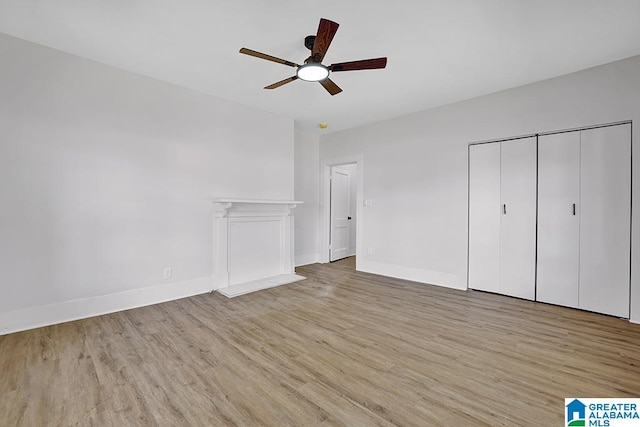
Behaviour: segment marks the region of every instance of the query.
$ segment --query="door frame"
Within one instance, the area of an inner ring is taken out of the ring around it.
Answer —
[[[358,270],[359,259],[362,259],[363,213],[363,176],[364,166],[363,155],[357,154],[342,157],[322,160],[320,170],[320,204],[321,212],[319,248],[319,263],[329,263],[329,254],[330,226],[330,187],[331,167],[338,166],[349,164],[357,164],[356,191],[356,270]]]
[[[475,145],[502,142],[532,137],[536,137],[537,141],[540,136],[544,136],[570,132],[583,131],[599,128],[629,124],[631,127],[631,153],[629,161],[631,163],[630,214],[631,221],[630,225],[629,248],[630,267],[629,272],[629,320],[635,323],[640,323],[636,320],[635,322],[631,320],[633,313],[632,308],[634,271],[633,254],[633,237],[634,231],[633,220],[633,184],[634,180],[633,153],[634,134],[633,129],[633,120],[623,120],[614,122],[604,123],[572,128],[549,131],[510,137],[498,138],[471,142],[467,143],[467,282],[466,280],[467,289],[474,289],[469,286],[469,277],[470,241],[469,237],[470,223],[469,215],[470,197],[470,178],[469,174],[470,160],[470,146]],[[537,302],[537,230],[536,233],[536,273],[534,297]],[[536,217],[536,230],[538,221]],[[536,198],[538,191],[536,187]]]

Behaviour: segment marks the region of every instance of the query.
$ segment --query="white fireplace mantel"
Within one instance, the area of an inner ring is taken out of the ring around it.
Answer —
[[[284,200],[269,200],[214,198],[214,249],[213,272],[215,288],[225,296],[232,297],[255,291],[298,281],[305,278],[294,273],[294,225],[292,212],[294,208],[303,202]]]

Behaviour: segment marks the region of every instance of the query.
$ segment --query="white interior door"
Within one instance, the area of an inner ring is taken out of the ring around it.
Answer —
[[[631,128],[629,124],[581,131],[581,184],[579,308],[622,317],[629,318],[630,255]]]
[[[469,288],[499,293],[500,244],[500,143],[488,143],[469,146],[469,284]]]
[[[335,167],[331,167],[331,177],[330,218],[331,223],[330,230],[330,261],[334,261],[349,256],[350,224],[350,175],[349,171]]]
[[[578,307],[579,239],[579,217],[581,210],[579,203],[580,191],[580,132],[569,132],[560,134],[540,136],[538,142],[538,231],[536,300],[571,307]]]
[[[499,293],[507,295],[533,300],[535,295],[536,249],[536,137],[517,140],[501,142],[501,164],[500,191],[502,207],[500,223],[500,266]]]

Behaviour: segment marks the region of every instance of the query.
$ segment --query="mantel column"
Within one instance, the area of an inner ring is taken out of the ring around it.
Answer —
[[[229,275],[227,258],[228,256],[228,237],[229,225],[227,213],[232,204],[230,203],[214,203],[213,246],[214,244],[213,257],[213,275],[214,289],[218,289],[229,285]]]

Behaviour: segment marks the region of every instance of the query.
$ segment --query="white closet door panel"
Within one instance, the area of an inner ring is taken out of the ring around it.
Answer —
[[[622,317],[629,317],[630,255],[630,207],[631,163],[630,153],[631,135],[630,124],[581,131],[581,183],[579,308]]]
[[[579,241],[579,237],[580,153],[580,132],[570,132],[554,135],[540,136],[538,142],[538,235],[536,300],[571,307],[578,307]],[[574,216],[573,204],[577,204]]]
[[[469,288],[494,292],[499,292],[500,220],[500,143],[495,143],[470,146],[469,153]]]
[[[500,277],[499,292],[503,294],[532,300],[535,298],[536,216],[536,137],[519,140],[501,142],[501,200],[502,204],[500,238]]]

